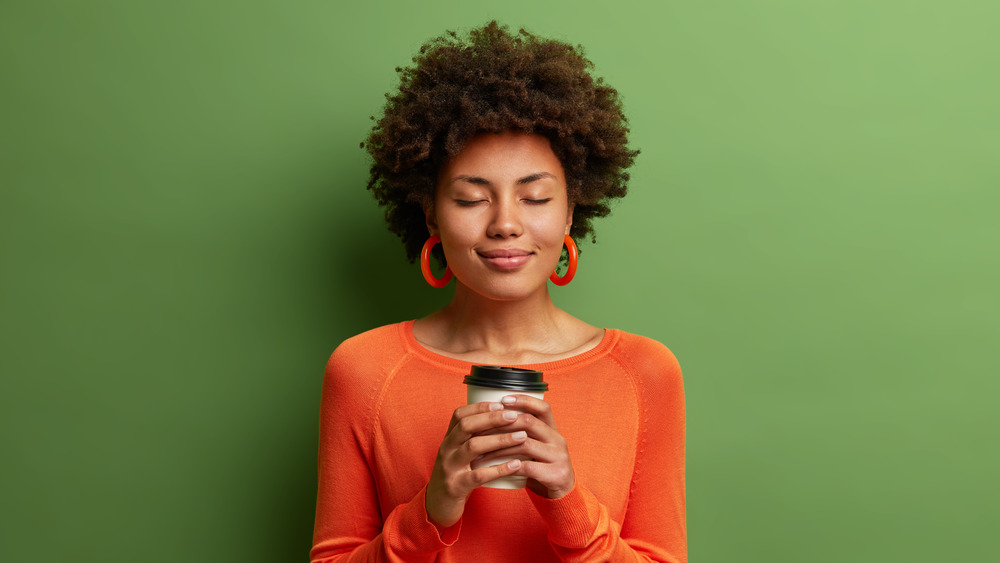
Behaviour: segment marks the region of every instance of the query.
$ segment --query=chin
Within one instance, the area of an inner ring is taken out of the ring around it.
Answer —
[[[527,299],[546,290],[546,280],[540,284],[534,283],[528,283],[509,275],[509,279],[491,280],[485,283],[467,286],[471,291],[485,298],[496,301],[512,302]]]

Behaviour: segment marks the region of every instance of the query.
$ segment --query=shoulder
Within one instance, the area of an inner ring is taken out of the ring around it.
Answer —
[[[333,352],[333,357],[346,359],[358,356],[365,356],[380,348],[400,341],[400,336],[406,322],[381,326],[361,333],[344,340]]]
[[[327,381],[332,378],[342,381],[349,381],[362,378],[369,381],[399,362],[406,354],[402,336],[405,323],[397,323],[372,329],[349,338],[342,342],[333,352],[328,362],[326,370]]]
[[[646,337],[618,330],[619,338],[612,352],[629,370],[636,370],[646,373],[660,374],[676,372],[676,376],[680,378],[680,366],[678,360],[669,348],[656,340]]]
[[[685,413],[684,385],[680,366],[676,357],[668,347],[653,339],[621,331],[619,341],[612,352],[616,360],[629,375],[638,394],[641,407],[650,419],[653,427],[660,427],[666,425],[683,429]]]
[[[654,339],[618,330],[619,337],[610,354],[632,378],[641,393],[645,395],[683,394],[682,372],[677,358],[668,347]]]

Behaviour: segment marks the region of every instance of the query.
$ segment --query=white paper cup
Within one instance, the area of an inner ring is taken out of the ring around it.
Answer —
[[[502,397],[514,394],[525,394],[542,400],[547,384],[542,381],[542,373],[537,371],[495,366],[472,366],[472,373],[464,378],[467,389],[467,400],[469,404],[481,402],[500,402]],[[508,476],[491,481],[481,486],[502,489],[520,489],[526,487],[526,477]],[[513,456],[493,459],[482,467],[497,465],[516,459],[529,459],[522,456]]]

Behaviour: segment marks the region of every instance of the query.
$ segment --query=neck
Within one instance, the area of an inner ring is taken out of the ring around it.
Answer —
[[[530,363],[541,354],[551,353],[566,347],[563,328],[570,317],[552,303],[547,286],[540,288],[538,292],[525,298],[508,301],[491,300],[484,297],[458,282],[452,301],[446,307],[427,318],[439,328],[429,344],[435,347],[458,355],[472,355],[500,363]]]

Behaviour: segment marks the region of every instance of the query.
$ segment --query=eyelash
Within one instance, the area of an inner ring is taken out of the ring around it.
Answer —
[[[486,200],[455,200],[457,205],[462,206],[473,206]],[[553,198],[545,198],[541,199],[524,199],[524,201],[530,204],[537,205],[543,204],[549,202]]]

